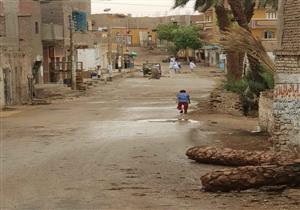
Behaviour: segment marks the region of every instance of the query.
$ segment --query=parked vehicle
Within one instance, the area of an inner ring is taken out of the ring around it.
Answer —
[[[153,73],[153,71],[158,71],[159,77],[161,76],[161,64],[159,63],[144,63],[143,65],[143,69],[142,67],[144,77],[151,76]]]

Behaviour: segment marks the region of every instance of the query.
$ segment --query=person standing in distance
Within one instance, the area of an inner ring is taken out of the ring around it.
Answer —
[[[197,66],[196,65],[192,60],[189,65],[191,72],[193,72]]]

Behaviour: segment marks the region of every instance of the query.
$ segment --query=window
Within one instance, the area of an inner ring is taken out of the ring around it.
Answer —
[[[39,23],[37,22],[35,22],[35,33],[38,34],[39,34]]]
[[[212,20],[211,16],[207,16],[205,17],[206,21],[207,22],[211,22]]]
[[[270,11],[266,12],[267,19],[277,19],[277,12],[275,11]]]
[[[274,32],[272,31],[265,31],[264,34],[264,39],[274,39],[275,37]]]

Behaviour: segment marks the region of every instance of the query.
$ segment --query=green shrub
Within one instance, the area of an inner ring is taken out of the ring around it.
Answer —
[[[243,104],[245,114],[249,113],[249,111],[258,109],[258,100],[260,93],[261,92],[269,89],[273,89],[274,87],[274,81],[273,74],[268,71],[261,65],[258,66],[259,69],[256,71],[259,72],[258,78],[256,74],[256,77],[251,74],[254,72],[248,72],[248,73],[243,79],[237,80],[229,80],[224,83],[224,89],[239,94],[242,102]],[[256,78],[255,80],[253,79]]]
[[[265,82],[267,86],[267,89],[273,89],[274,87],[274,78],[273,74],[269,73],[271,72],[266,71],[260,74],[263,79]]]
[[[244,93],[244,92],[248,86],[247,81],[242,79],[243,80],[231,80],[227,81],[224,85],[224,87],[227,91],[234,92],[240,94],[240,95]]]

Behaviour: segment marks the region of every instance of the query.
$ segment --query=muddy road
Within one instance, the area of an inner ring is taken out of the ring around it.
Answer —
[[[138,76],[116,80],[106,85],[102,84],[91,90],[88,96],[77,99],[73,101],[59,102],[46,106],[24,108],[21,112],[1,119],[2,125],[1,144],[2,174],[1,186],[2,192],[1,209],[146,209],[254,209],[267,209],[275,203],[264,202],[268,195],[261,193],[258,200],[252,193],[236,194],[212,194],[200,192],[199,176],[215,167],[207,165],[198,165],[186,159],[185,154],[186,149],[199,143],[199,139],[205,139],[210,134],[201,128],[203,122],[192,120],[179,121],[176,108],[175,97],[176,92],[183,88],[190,92],[194,108],[200,99],[206,97],[215,84],[212,78],[191,73],[176,75],[172,74],[157,80],[151,80]],[[196,134],[202,138],[191,137],[195,129],[199,130]]]

